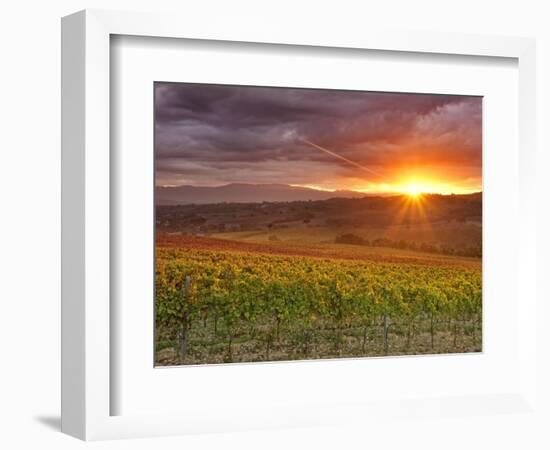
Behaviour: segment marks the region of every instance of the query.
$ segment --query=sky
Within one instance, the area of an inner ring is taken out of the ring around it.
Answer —
[[[176,83],[155,83],[155,153],[156,167],[155,182],[157,186],[193,185],[198,186],[217,186],[233,183],[280,183],[326,190],[354,190],[369,193],[399,193],[413,191],[447,194],[457,194],[481,191],[482,139],[482,97],[394,93]]]

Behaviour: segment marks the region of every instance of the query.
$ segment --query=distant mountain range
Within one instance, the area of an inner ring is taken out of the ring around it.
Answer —
[[[221,186],[206,187],[186,185],[171,187],[155,187],[156,205],[212,204],[217,203],[245,203],[278,202],[326,200],[332,198],[361,198],[367,196],[367,194],[351,190],[325,191],[310,188],[293,186],[282,184],[256,184],[234,183]]]

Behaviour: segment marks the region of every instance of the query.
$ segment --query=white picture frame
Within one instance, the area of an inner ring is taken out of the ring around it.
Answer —
[[[274,24],[250,23],[237,29],[222,21],[198,23],[188,18],[168,15],[89,10],[65,17],[62,22],[62,177],[62,431],[84,440],[157,436],[203,432],[242,430],[360,420],[388,414],[396,400],[333,404],[330,413],[319,411],[316,405],[306,404],[299,408],[279,407],[272,412],[242,411],[229,420],[215,413],[186,411],[181,413],[112,415],[112,394],[117,387],[111,374],[112,343],[110,338],[115,332],[110,310],[111,282],[110,278],[111,240],[111,185],[116,174],[110,169],[110,109],[112,100],[110,89],[110,40],[113,35],[292,45],[338,49],[362,49],[423,54],[439,54],[511,58],[517,60],[519,83],[518,116],[519,151],[517,192],[519,223],[517,250],[517,286],[521,287],[521,301],[517,314],[519,374],[515,389],[497,394],[413,400],[403,398],[402,406],[411,414],[431,406],[445,414],[492,414],[507,409],[520,413],[536,412],[536,347],[537,337],[530,316],[536,308],[535,275],[535,230],[536,208],[534,191],[535,155],[535,43],[533,39],[520,38],[427,33],[427,34],[387,32],[381,30],[355,31],[334,35],[322,30],[282,29]],[[264,366],[267,372],[276,366]]]

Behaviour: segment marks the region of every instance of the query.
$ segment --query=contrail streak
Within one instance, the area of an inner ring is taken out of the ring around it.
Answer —
[[[356,167],[375,175],[380,176],[380,174],[375,171],[356,162],[348,159],[342,156],[316,144],[312,142],[305,139],[300,139],[304,142],[326,153],[344,161]]]

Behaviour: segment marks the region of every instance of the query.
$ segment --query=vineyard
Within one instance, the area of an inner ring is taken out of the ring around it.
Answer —
[[[449,264],[432,264],[411,258],[410,262],[337,257],[288,255],[281,252],[240,251],[237,246],[226,248],[214,244],[184,248],[156,246],[156,365],[199,364],[415,354],[470,352],[481,350],[482,298],[481,268],[479,263],[455,264],[449,258]]]

